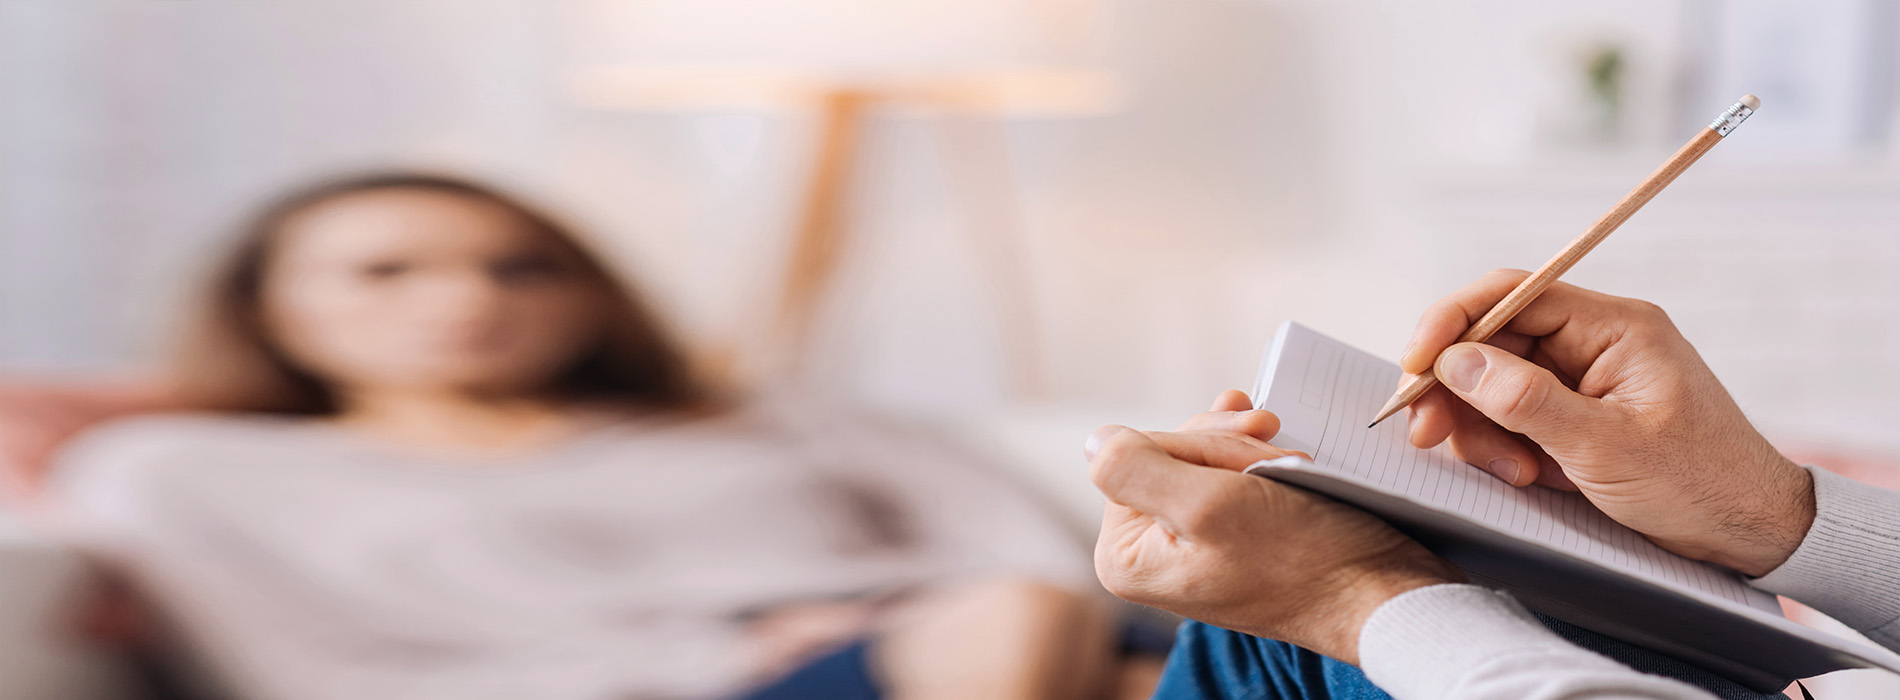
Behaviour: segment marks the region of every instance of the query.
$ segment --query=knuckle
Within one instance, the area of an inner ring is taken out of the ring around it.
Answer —
[[[1277,431],[1279,427],[1279,421],[1277,417],[1265,411],[1257,411],[1244,415],[1241,426],[1243,432],[1256,436],[1263,433],[1271,433]]]
[[[1672,320],[1662,307],[1651,302],[1637,299],[1630,299],[1625,303],[1630,322],[1625,332],[1636,338],[1651,342],[1661,341],[1679,334]]]
[[[1653,322],[1658,321],[1667,321],[1668,315],[1662,307],[1652,302],[1640,299],[1629,299],[1627,303],[1632,312],[1632,314],[1644,320]]]
[[[1507,376],[1492,391],[1499,414],[1498,416],[1514,423],[1520,423],[1535,417],[1547,399],[1549,390],[1549,383],[1542,381],[1532,372],[1517,372]]]
[[[1673,330],[1675,326],[1672,319],[1664,308],[1656,304],[1645,302],[1650,308],[1653,315],[1654,322],[1657,327],[1667,329]]]
[[[1416,332],[1428,330],[1438,326],[1466,323],[1466,316],[1458,298],[1445,298],[1431,304],[1423,313]]]
[[[1245,451],[1253,451],[1267,446],[1265,442],[1243,431],[1219,431],[1210,436],[1224,445],[1210,445],[1210,447],[1222,447]]]

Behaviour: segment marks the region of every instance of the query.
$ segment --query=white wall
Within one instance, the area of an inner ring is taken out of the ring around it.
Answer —
[[[838,290],[818,376],[844,391],[927,410],[990,408],[1009,402],[995,304],[1031,307],[1055,399],[1097,406],[1189,413],[1220,388],[1246,385],[1272,325],[1294,316],[1376,351],[1394,352],[1427,301],[1492,266],[1534,267],[1661,160],[1677,138],[1724,106],[1693,103],[1680,80],[1704,2],[1643,2],[1121,0],[1092,46],[1130,88],[1127,108],[1107,117],[994,124],[1008,169],[994,169],[1017,196],[1033,285],[1028,299],[1001,299],[971,242],[970,190],[959,187],[942,121],[890,115],[871,127],[853,229],[862,245]],[[147,358],[187,275],[241,210],[262,196],[317,173],[392,163],[458,167],[539,193],[609,235],[643,280],[700,340],[725,340],[768,292],[809,146],[809,118],[791,113],[620,113],[577,110],[559,99],[553,75],[574,53],[560,3],[535,0],[188,2],[11,0],[0,11],[0,368],[98,368]],[[1900,449],[1885,421],[1897,414],[1893,222],[1900,181],[1885,150],[1796,159],[1724,145],[1577,269],[1574,280],[1666,304],[1761,422],[1783,432]],[[1574,48],[1607,37],[1631,53],[1631,134],[1602,148],[1552,141],[1549,124]],[[1737,140],[1776,117],[1774,94]],[[985,124],[962,124],[964,138],[985,138]]]

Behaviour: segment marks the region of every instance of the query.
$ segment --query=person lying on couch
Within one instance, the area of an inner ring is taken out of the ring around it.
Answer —
[[[699,380],[658,321],[563,225],[514,198],[462,179],[392,173],[328,183],[292,194],[260,213],[219,271],[165,389],[140,395],[77,395],[35,406],[72,409],[12,433],[29,462],[90,416],[171,408],[90,429],[61,451],[32,505],[36,520],[122,574],[208,666],[218,685],[240,697],[264,699],[393,698],[1077,698],[1145,697],[1152,684],[1123,687],[1116,629],[1079,545],[1041,506],[970,459],[914,432],[795,400],[737,400]]]

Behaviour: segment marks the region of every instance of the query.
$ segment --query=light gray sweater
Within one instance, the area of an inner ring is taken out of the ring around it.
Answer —
[[[717,697],[756,680],[760,651],[749,639],[748,616],[787,603],[840,600],[989,577],[1029,578],[1081,590],[1097,588],[1084,547],[1039,504],[968,456],[916,432],[818,406],[773,402],[701,421],[627,419],[596,427],[557,446],[508,454],[439,454],[385,443],[312,421],[206,416],[148,417],[107,425],[79,439],[59,460],[52,492],[62,517],[51,527],[128,572],[167,612],[219,682],[242,697],[270,700],[553,698],[580,700]]]
[[[1706,691],[1671,679],[1643,674],[1572,644],[1548,630],[1511,597],[1472,585],[1442,585],[1416,590],[1390,600],[1373,613],[1361,631],[1360,664],[1368,678],[1399,700],[1454,698],[1470,700],[1712,699]],[[1806,538],[1786,563],[1751,584],[1766,591],[1798,600],[1847,624],[1888,649],[1900,649],[1900,494],[1862,484],[1813,468],[1817,516]]]

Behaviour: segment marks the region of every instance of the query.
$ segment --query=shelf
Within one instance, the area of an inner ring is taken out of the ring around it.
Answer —
[[[1847,159],[1831,162],[1732,157],[1713,152],[1670,187],[1671,197],[1826,198],[1850,197],[1873,200],[1900,200],[1900,165],[1885,156]],[[1620,194],[1635,186],[1668,155],[1599,157],[1551,157],[1507,165],[1442,165],[1414,169],[1414,180],[1425,194],[1458,197],[1513,198],[1528,196],[1604,196],[1606,192]]]

